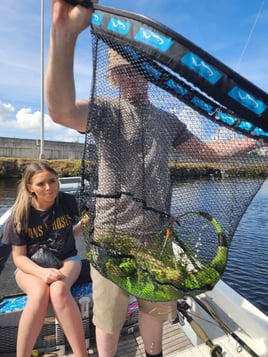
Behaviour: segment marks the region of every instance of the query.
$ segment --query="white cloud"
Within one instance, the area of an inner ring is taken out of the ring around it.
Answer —
[[[31,108],[23,108],[17,111],[15,115],[16,116],[12,115],[12,118],[10,118],[10,114],[14,114],[16,109],[10,104],[0,103],[0,110],[1,128],[7,128],[17,130],[23,130],[31,132],[35,132],[40,131],[41,125],[41,114],[39,111],[33,112]],[[44,116],[44,125],[45,131],[53,131],[57,130],[61,127],[53,122],[46,113]]]
[[[32,109],[28,108],[22,108],[17,112],[16,117],[16,121],[15,121],[18,128],[27,130],[32,131],[40,131],[41,125],[41,112],[37,111],[32,113]],[[60,126],[52,122],[50,118],[47,114],[44,114],[44,126],[45,132],[49,131],[53,131],[59,128]]]
[[[224,127],[220,127],[220,125],[214,135],[211,136],[211,141],[224,141],[233,140],[237,139],[241,137],[241,134],[238,133],[234,131]]]
[[[16,111],[16,109],[13,105],[8,103],[4,103],[0,101],[0,128],[1,136],[9,136],[23,138],[39,138],[41,134],[42,117],[40,111],[34,111],[30,108],[22,108]],[[58,124],[54,123],[48,114],[44,113],[44,136],[45,140],[50,140],[70,142],[77,142],[84,143],[84,135],[83,135],[72,129],[66,128]]]
[[[15,112],[15,108],[9,103],[7,104],[0,102],[0,124],[2,121],[6,116],[11,114]]]
[[[187,125],[188,130],[201,139],[204,130],[203,126],[201,122],[199,113],[195,111],[189,107],[185,105],[183,109],[180,112],[176,113],[177,116],[180,121]]]
[[[178,119],[186,124],[188,129],[195,135],[202,140],[211,141],[225,141],[240,138],[241,134],[234,131],[225,127],[220,126],[215,123],[213,123],[188,106],[185,106],[181,111],[177,113]]]
[[[63,129],[61,133],[55,136],[53,140],[67,142],[75,142],[84,143],[84,135],[83,135],[79,133],[75,130],[67,128],[68,129]]]

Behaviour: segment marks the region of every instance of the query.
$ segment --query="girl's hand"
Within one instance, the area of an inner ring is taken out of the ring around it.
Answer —
[[[40,277],[45,283],[49,285],[55,281],[63,279],[64,277],[63,273],[59,270],[54,268],[42,268],[42,271]]]

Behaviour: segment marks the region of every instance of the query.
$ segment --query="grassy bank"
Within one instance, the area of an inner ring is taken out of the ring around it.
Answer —
[[[173,180],[184,179],[195,179],[215,177],[246,177],[250,178],[265,177],[268,175],[268,165],[258,164],[253,164],[229,163],[229,164],[217,162],[213,163],[187,162],[171,162],[169,165],[170,175]],[[13,178],[20,178],[26,166],[33,161],[33,159],[15,158],[8,158],[0,157],[0,179]],[[50,164],[55,169],[59,176],[65,177],[68,176],[79,176],[81,168],[81,160],[64,159],[66,160],[43,160]]]
[[[36,160],[24,158],[12,158],[0,157],[0,179],[13,178],[20,178],[24,170],[27,165]],[[47,162],[55,169],[59,176],[80,176],[81,160],[65,159],[67,160],[41,160]]]

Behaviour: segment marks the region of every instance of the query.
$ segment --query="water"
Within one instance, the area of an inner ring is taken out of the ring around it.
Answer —
[[[17,187],[17,179],[9,179],[3,180],[4,179],[0,180],[0,216],[13,204],[15,199]]]
[[[252,202],[241,221],[232,242],[227,267],[222,279],[235,290],[263,312],[268,315],[268,240],[267,238],[268,226],[267,214],[268,210],[268,181],[266,181]],[[20,292],[14,280],[14,266],[10,257],[2,274],[0,274],[0,295],[6,295]],[[0,180],[0,215],[4,213],[9,206],[14,202],[17,184],[15,180]],[[83,250],[83,245],[77,248]],[[82,252],[82,259],[84,254],[86,252]],[[191,184],[189,182],[189,190]]]
[[[242,219],[239,225],[231,245],[229,258],[226,271],[223,276],[223,280],[262,311],[268,315],[268,226],[268,222],[267,218],[268,208],[268,181],[265,182],[255,197]]]

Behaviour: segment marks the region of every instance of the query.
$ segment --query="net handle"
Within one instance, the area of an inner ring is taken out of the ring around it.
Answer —
[[[80,5],[89,9],[93,9],[94,8],[94,4],[89,0],[63,0],[67,3],[71,5],[76,6]]]

